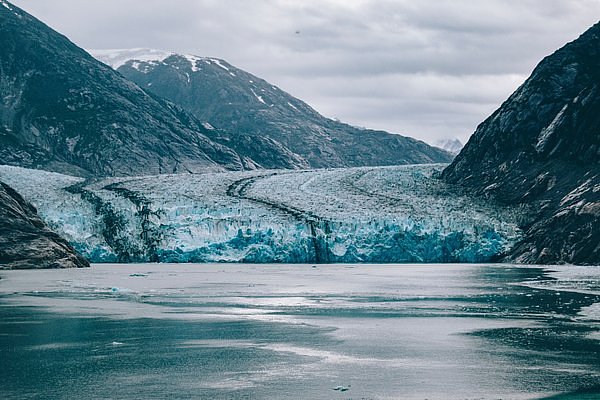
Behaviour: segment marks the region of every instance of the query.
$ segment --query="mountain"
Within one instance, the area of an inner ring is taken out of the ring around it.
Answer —
[[[264,168],[310,168],[393,165],[402,164],[451,162],[452,156],[446,152],[411,138],[379,131],[358,128],[324,117],[305,103],[264,80],[237,68],[221,59],[177,54],[153,49],[91,51],[96,57],[117,69],[122,75],[136,83],[141,87],[173,102],[191,113],[202,122],[207,129],[219,128],[207,134],[211,139],[232,148],[241,155],[254,160]]]
[[[208,130],[190,114],[150,93],[146,92],[72,43],[66,38],[14,5],[3,0],[0,9],[0,126],[0,159],[2,163],[52,170],[85,176],[129,175],[218,170],[237,170],[257,167],[253,161],[242,157],[228,147],[210,140],[207,136]]]
[[[600,22],[574,40],[544,59],[535,69],[530,77],[488,118],[482,123],[453,163],[444,170],[442,176],[448,181],[465,185],[482,194],[488,195],[504,203],[521,204],[530,210],[530,216],[524,220],[525,238],[508,256],[512,260],[534,263],[557,263],[600,264]]]
[[[16,269],[33,268],[59,268],[86,267],[90,264],[79,255],[75,251],[66,241],[50,230],[37,214],[36,209],[22,198],[19,194],[6,184],[0,182],[0,268]]]
[[[443,139],[436,141],[435,146],[444,150],[445,150],[453,155],[458,155],[463,147],[463,145],[461,141],[455,138],[456,139]]]

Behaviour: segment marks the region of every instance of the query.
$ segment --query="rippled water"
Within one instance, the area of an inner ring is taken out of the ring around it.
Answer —
[[[0,271],[0,398],[135,398],[268,399],[457,399],[600,398],[600,267],[527,267],[506,265],[227,265],[104,264],[86,270]]]

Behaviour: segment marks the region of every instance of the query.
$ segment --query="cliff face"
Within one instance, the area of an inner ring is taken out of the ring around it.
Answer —
[[[77,254],[67,242],[51,230],[47,226],[39,217],[34,207],[23,199],[18,193],[4,183],[0,182],[0,268],[11,269],[42,268],[61,268],[88,267],[89,263],[84,258]]]
[[[544,59],[536,68],[524,84],[497,110],[479,126],[467,144],[451,165],[443,171],[443,178],[450,182],[463,184],[478,193],[490,196],[504,203],[529,205],[531,214],[524,223],[525,240],[515,247],[508,256],[510,260],[532,263],[557,263],[600,264],[600,23],[595,25],[578,38]]]

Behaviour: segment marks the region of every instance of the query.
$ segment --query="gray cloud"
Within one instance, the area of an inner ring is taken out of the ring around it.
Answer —
[[[305,0],[169,0],[110,0],[87,2],[76,0],[13,0],[16,4],[69,37],[77,44],[88,49],[148,47],[222,58],[279,86],[290,93],[306,101],[323,114],[354,124],[405,134],[432,142],[441,137],[458,137],[465,141],[480,122],[496,108],[522,82],[541,59],[577,36],[597,21],[600,11],[600,0],[486,0]]]

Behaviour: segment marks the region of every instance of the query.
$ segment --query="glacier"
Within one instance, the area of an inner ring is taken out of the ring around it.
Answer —
[[[10,166],[0,166],[0,179],[14,188],[35,206],[43,219],[92,262],[188,262],[301,263],[409,263],[482,262],[494,260],[513,246],[523,236],[517,224],[521,210],[505,207],[462,193],[460,189],[446,184],[437,178],[444,164],[305,170],[258,170],[254,171],[110,178],[89,180],[56,173]]]

